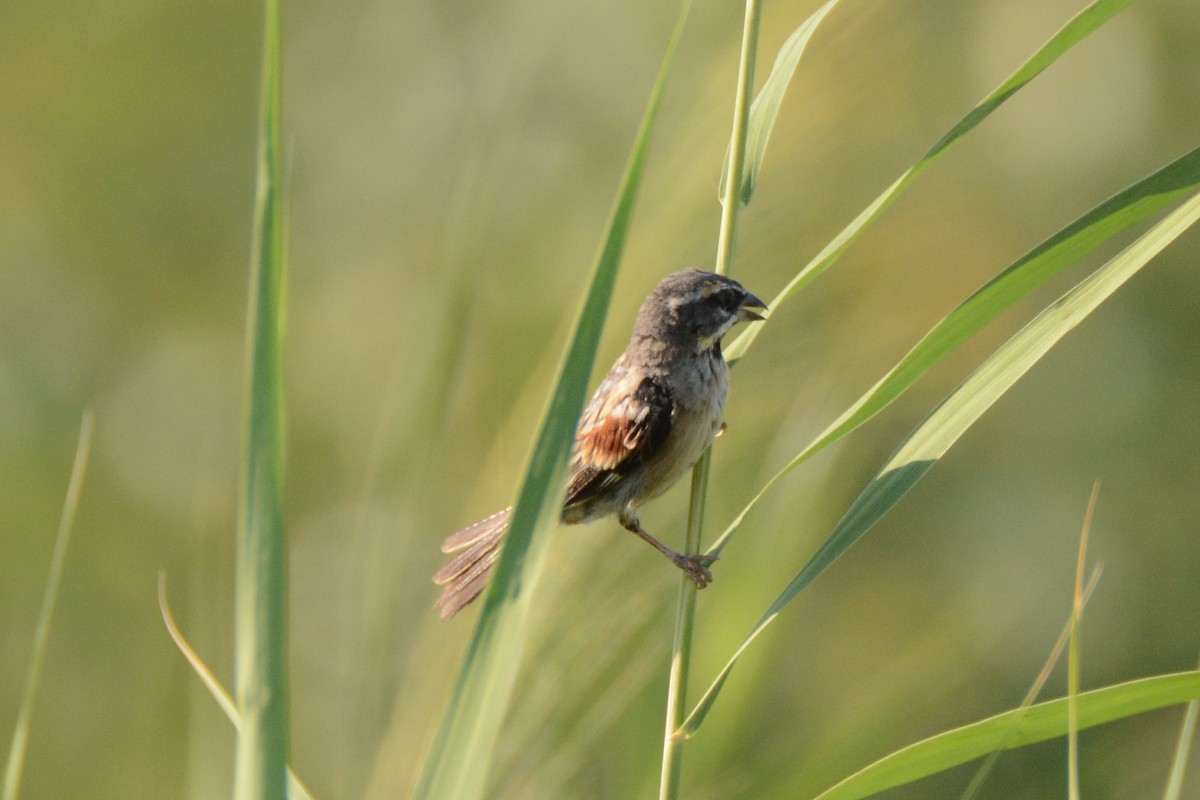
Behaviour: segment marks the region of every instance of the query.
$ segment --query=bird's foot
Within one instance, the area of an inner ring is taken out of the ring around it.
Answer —
[[[674,552],[670,557],[673,563],[687,575],[696,585],[697,589],[703,589],[713,580],[713,576],[708,567],[717,559],[713,556],[702,554],[695,554],[687,555]]]

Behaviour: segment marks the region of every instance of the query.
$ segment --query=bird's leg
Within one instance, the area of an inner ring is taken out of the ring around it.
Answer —
[[[631,509],[626,508],[619,513],[619,520],[623,527],[639,536],[666,556],[694,582],[698,588],[705,588],[712,580],[712,573],[708,568],[716,559],[712,556],[701,554],[682,554],[665,546],[642,528],[638,519]]]

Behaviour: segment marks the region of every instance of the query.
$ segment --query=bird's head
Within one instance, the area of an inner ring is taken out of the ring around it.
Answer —
[[[687,269],[665,277],[642,305],[635,327],[635,335],[652,338],[701,351],[711,348],[738,322],[764,320],[758,311],[767,309],[766,304],[733,279],[699,269]]]

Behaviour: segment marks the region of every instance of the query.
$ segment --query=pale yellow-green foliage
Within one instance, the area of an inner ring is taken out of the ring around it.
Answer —
[[[442,536],[509,503],[677,9],[654,3],[298,3],[284,7],[284,158],[290,184],[287,355],[292,764],[318,799],[406,797],[434,731],[470,629],[470,618],[440,624],[431,608]],[[15,719],[81,409],[95,407],[96,434],[31,730],[22,797],[229,797],[234,731],[168,639],[155,602],[156,573],[166,569],[180,626],[227,686],[232,684],[232,575],[261,20],[256,5],[137,3],[14,3],[0,9],[0,510],[0,731]],[[1017,706],[1069,612],[1080,511],[1095,478],[1104,481],[1088,551],[1106,567],[1082,626],[1082,690],[1195,665],[1199,426],[1194,420],[1200,376],[1196,327],[1200,239],[1192,230],[1161,255],[1010,390],[888,517],[787,611],[743,662],[686,755],[686,797],[808,797],[900,745]],[[1193,0],[1136,3],[1049,70],[932,169],[840,262],[774,318],[735,372],[726,433],[716,445],[708,513],[714,531],[973,289],[1099,201],[1200,143],[1200,15]],[[786,99],[738,239],[736,276],[761,297],[772,296],[840,229],[1083,4],[1072,0],[843,2],[814,39]],[[675,572],[616,525],[599,524],[554,535],[528,648],[491,777],[494,797],[645,797],[656,789]],[[871,423],[795,472],[748,518],[700,599],[694,682],[711,678],[902,437],[983,358],[1085,273],[1075,269],[989,327]],[[623,347],[637,304],[664,272],[711,263],[742,9],[697,2],[667,95],[598,361],[604,367]],[[1089,799],[1157,796],[1166,780],[1178,717],[1160,713],[1085,732],[1080,738],[1081,793]],[[997,796],[1064,796],[1065,742],[1006,753],[986,788]],[[767,4],[761,43],[767,60],[817,3]],[[682,539],[686,486],[645,509],[646,528],[672,543]],[[958,797],[969,773],[908,788],[912,797]],[[1095,268],[1141,231],[1131,231],[1082,267]],[[1066,693],[1060,672],[1045,696]]]

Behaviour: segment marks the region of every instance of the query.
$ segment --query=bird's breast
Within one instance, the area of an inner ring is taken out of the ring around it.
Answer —
[[[642,489],[634,501],[635,505],[657,496],[665,491],[694,466],[715,437],[722,423],[728,391],[728,370],[719,353],[713,353],[712,357],[701,357],[687,369],[672,369],[670,373],[670,385],[674,408],[672,415],[670,432],[659,452],[646,463]]]

